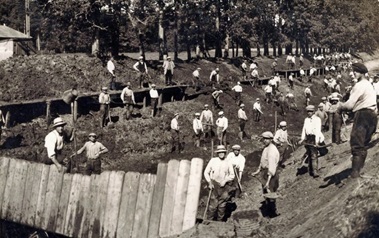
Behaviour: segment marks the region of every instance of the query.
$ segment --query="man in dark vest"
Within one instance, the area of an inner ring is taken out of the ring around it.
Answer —
[[[147,67],[146,64],[143,59],[143,56],[140,56],[139,59],[139,61],[134,64],[133,67],[138,73],[138,76],[137,76],[139,83],[139,88],[142,88],[142,85],[144,80],[148,73]]]

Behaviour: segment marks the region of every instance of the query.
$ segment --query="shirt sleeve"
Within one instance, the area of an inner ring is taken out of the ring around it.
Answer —
[[[341,105],[341,108],[349,110],[353,109],[354,105],[355,105],[361,95],[362,95],[363,91],[361,87],[357,87],[357,85],[355,85],[352,89],[348,101],[347,101]]]
[[[271,149],[268,152],[268,173],[272,175],[273,177],[276,174],[277,164],[279,160],[279,152],[277,150]],[[274,148],[276,148],[275,146]]]
[[[78,150],[77,153],[77,154],[81,154],[86,148],[87,144],[87,141],[83,146],[83,147]]]
[[[301,140],[304,140],[306,135],[305,130],[306,124],[306,120],[305,118],[304,123],[301,136]]]
[[[55,151],[56,139],[54,134],[50,133],[45,137],[45,146],[47,149],[47,153],[49,158],[53,156],[54,154],[55,156]]]
[[[226,117],[224,120],[224,130],[223,128],[224,132],[228,127],[228,120]]]
[[[212,172],[212,168],[213,160],[212,158],[208,163],[204,171],[204,176],[205,180],[209,183],[211,181],[210,174]]]
[[[226,182],[233,181],[235,177],[234,168],[233,170],[233,165],[230,163],[228,163],[228,174],[225,178]]]
[[[140,71],[139,70],[137,67],[139,63],[139,62],[136,62],[133,66],[133,67],[136,71]]]
[[[245,163],[246,160],[244,156],[240,155],[240,159],[241,159],[239,163],[239,170],[240,172],[244,171]]]

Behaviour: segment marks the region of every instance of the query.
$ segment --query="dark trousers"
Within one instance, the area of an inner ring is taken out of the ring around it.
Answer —
[[[254,119],[256,122],[260,121],[261,117],[261,113],[257,110],[254,110]]]
[[[289,80],[289,84],[291,89],[293,89],[294,83],[294,81],[293,80]]]
[[[343,121],[342,115],[336,112],[335,113],[331,113],[328,115],[332,117],[332,142],[335,143],[340,144],[341,142],[341,129]]]
[[[355,112],[353,126],[350,139],[351,152],[353,156],[352,167],[352,176],[356,176],[359,175],[360,171],[363,167],[367,156],[367,148],[373,134],[376,130],[377,122],[377,117],[376,113],[372,110],[368,109],[362,109]]]
[[[154,117],[156,113],[158,101],[158,98],[151,98],[152,115]]]
[[[111,75],[110,75],[110,80],[109,89],[112,90],[116,90],[115,83],[115,76]]]
[[[277,216],[276,201],[277,200],[273,199],[265,198],[264,209],[262,206],[262,212],[263,216],[273,217]],[[268,192],[268,190],[264,188],[264,187],[267,182],[268,178],[268,170],[269,169],[265,168],[261,170],[259,175],[259,179],[262,185],[263,194],[269,193]],[[269,183],[268,189],[272,192],[276,192],[279,187],[279,176],[278,171],[271,179]],[[264,210],[266,211],[264,213],[263,210]]]
[[[241,92],[235,92],[235,96],[236,104],[239,105],[241,104]]]
[[[244,129],[246,124],[246,120],[242,119],[237,120],[239,121],[239,130],[240,132],[244,132]]]
[[[131,103],[125,103],[126,112],[125,112],[124,116],[126,120],[129,120],[132,114],[133,110],[133,104]]]
[[[171,70],[167,70],[165,76],[165,84],[167,85],[171,85],[172,83],[173,74]]]
[[[225,212],[227,203],[231,198],[235,190],[235,188],[232,184],[232,182],[227,183],[224,187],[221,187],[218,183],[213,181],[214,188],[213,188],[209,205],[209,209],[208,218],[209,220],[213,220],[220,221],[224,220]]]
[[[109,117],[109,104],[101,104],[100,107],[100,125],[101,127],[105,127],[107,123],[107,119],[111,119],[107,117]]]
[[[304,142],[308,144],[311,144],[305,146],[306,150],[306,153],[308,157],[308,171],[311,176],[314,176],[316,173],[317,175],[318,167],[318,158],[317,160],[318,155],[318,151],[316,147],[311,145],[315,145],[316,145],[315,136],[316,135],[307,135]]]
[[[139,83],[139,88],[142,88],[143,84],[144,80],[145,82],[146,75],[145,73],[139,72],[138,71],[137,78],[137,79]]]
[[[85,174],[87,175],[96,174],[100,174],[101,172],[101,159],[99,158],[97,159],[87,159],[85,170]]]
[[[179,154],[180,152],[180,141],[179,132],[180,131],[176,130],[171,129],[172,145],[171,152],[174,152],[176,150]]]

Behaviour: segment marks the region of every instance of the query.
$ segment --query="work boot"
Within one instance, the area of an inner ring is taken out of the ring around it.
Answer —
[[[352,171],[350,176],[352,177],[350,178],[356,178],[360,177],[360,172],[363,166],[364,161],[362,157],[361,159],[361,156],[353,156],[352,161]]]
[[[311,165],[312,169],[311,171],[311,175],[315,178],[319,177],[318,168],[318,160],[319,159],[315,158],[311,160]]]

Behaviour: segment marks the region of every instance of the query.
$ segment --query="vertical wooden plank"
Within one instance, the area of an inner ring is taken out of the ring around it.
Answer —
[[[81,237],[85,238],[90,237],[96,237],[96,234],[93,234],[94,223],[95,223],[96,218],[94,214],[95,214],[97,198],[98,197],[99,187],[100,175],[94,175],[91,175],[90,190],[88,197],[89,197],[89,209],[87,209],[84,222],[84,227],[88,229],[83,229],[82,232]],[[99,234],[97,234],[98,238]]]
[[[152,205],[149,223],[149,227],[148,236],[149,238],[153,238],[158,237],[159,233],[159,229],[161,213],[162,209],[164,195],[167,172],[167,167],[169,166],[165,163],[159,163],[158,166],[156,178],[156,182],[154,188],[153,197],[153,201],[154,201]]]
[[[66,173],[63,177],[63,181],[62,186],[60,199],[59,200],[58,209],[56,221],[55,232],[60,234],[64,234],[64,229],[67,212],[70,195],[71,187],[73,178],[73,174]]]
[[[144,238],[148,236],[148,232],[150,212],[152,204],[153,192],[156,179],[156,176],[151,174],[142,174],[140,177],[140,181],[139,186],[134,221],[133,227],[132,238]]]
[[[101,233],[101,228],[104,221],[104,217],[106,206],[107,193],[109,180],[110,176],[110,172],[108,171],[104,171],[106,172],[101,173],[98,183],[98,195],[96,200],[94,214],[93,212],[94,219],[92,227],[92,230],[89,231],[92,236],[88,236],[91,237],[100,237]]]
[[[1,157],[0,160],[0,214],[1,218],[3,218],[1,214],[2,214],[2,205],[4,200],[5,190],[8,178],[8,171],[9,169],[10,159],[6,157]],[[10,174],[9,174],[10,177],[12,175]]]
[[[77,210],[78,206],[78,202],[80,198],[81,189],[81,185],[82,175],[78,174],[74,174],[72,180],[68,205],[65,219],[64,232],[61,234],[72,237],[73,235],[75,223],[77,222],[76,217]]]
[[[182,231],[185,207],[187,195],[189,178],[190,174],[191,162],[188,160],[181,160],[180,163],[179,167],[179,171],[177,181],[177,187],[175,197],[175,201],[171,226],[171,235],[176,235],[181,233]]]
[[[44,213],[44,218],[42,222],[42,226],[40,228],[50,231],[54,232],[55,230],[55,224],[58,211],[59,203],[62,187],[64,173],[63,172],[59,172],[56,166],[51,166],[49,172],[49,178],[47,186],[46,193]]]
[[[85,219],[84,217],[88,208],[88,204],[89,198],[88,194],[90,193],[90,187],[91,177],[89,176],[84,176],[83,174],[81,182],[81,190],[80,197],[78,203],[76,215],[76,219],[75,217],[76,223],[74,224],[73,233],[73,237],[79,237],[82,232],[84,224]]]
[[[131,237],[133,228],[134,218],[135,208],[136,210],[137,197],[139,188],[139,184],[140,174],[135,172],[127,172],[124,177],[123,187],[122,192],[121,201],[118,220],[117,233],[119,238],[127,237]]]
[[[25,190],[23,201],[23,206],[22,213],[23,215],[20,222],[29,226],[33,227],[34,223],[38,199],[39,186],[41,181],[42,171],[43,167],[38,163],[33,163],[29,165],[26,181]]]
[[[50,166],[44,164],[42,169],[41,181],[38,190],[38,195],[36,213],[35,222],[35,227],[41,227],[42,222],[43,218],[45,201],[46,196],[46,192],[49,176],[49,174]]]
[[[191,161],[190,178],[189,176],[188,190],[184,215],[183,225],[182,232],[191,228],[195,225],[198,207],[199,200],[200,196],[201,182],[203,171],[203,160],[199,158],[193,158]]]
[[[104,219],[104,223],[102,225],[102,237],[115,238],[117,233],[117,224],[120,206],[122,193],[123,183],[125,172],[121,171],[113,171],[110,175],[109,183],[108,187],[106,203],[106,207]]]
[[[13,197],[11,192],[12,188],[13,178],[15,176],[16,168],[16,160],[14,159],[10,159],[9,164],[8,173],[8,177],[5,186],[3,199],[2,208],[1,218],[4,219],[6,219],[8,211],[8,209],[10,201],[12,198]]]
[[[166,179],[164,197],[160,222],[159,236],[168,236],[170,233],[170,228],[172,221],[173,209],[173,205],[175,202],[175,198],[177,182],[177,178],[179,169],[179,161],[177,160],[170,160],[168,163],[168,170]]]
[[[30,163],[26,161],[16,159],[16,168],[12,183],[12,185],[8,210],[6,218],[9,220],[19,223],[21,218],[22,210],[22,205],[25,188],[27,173],[28,166]]]

